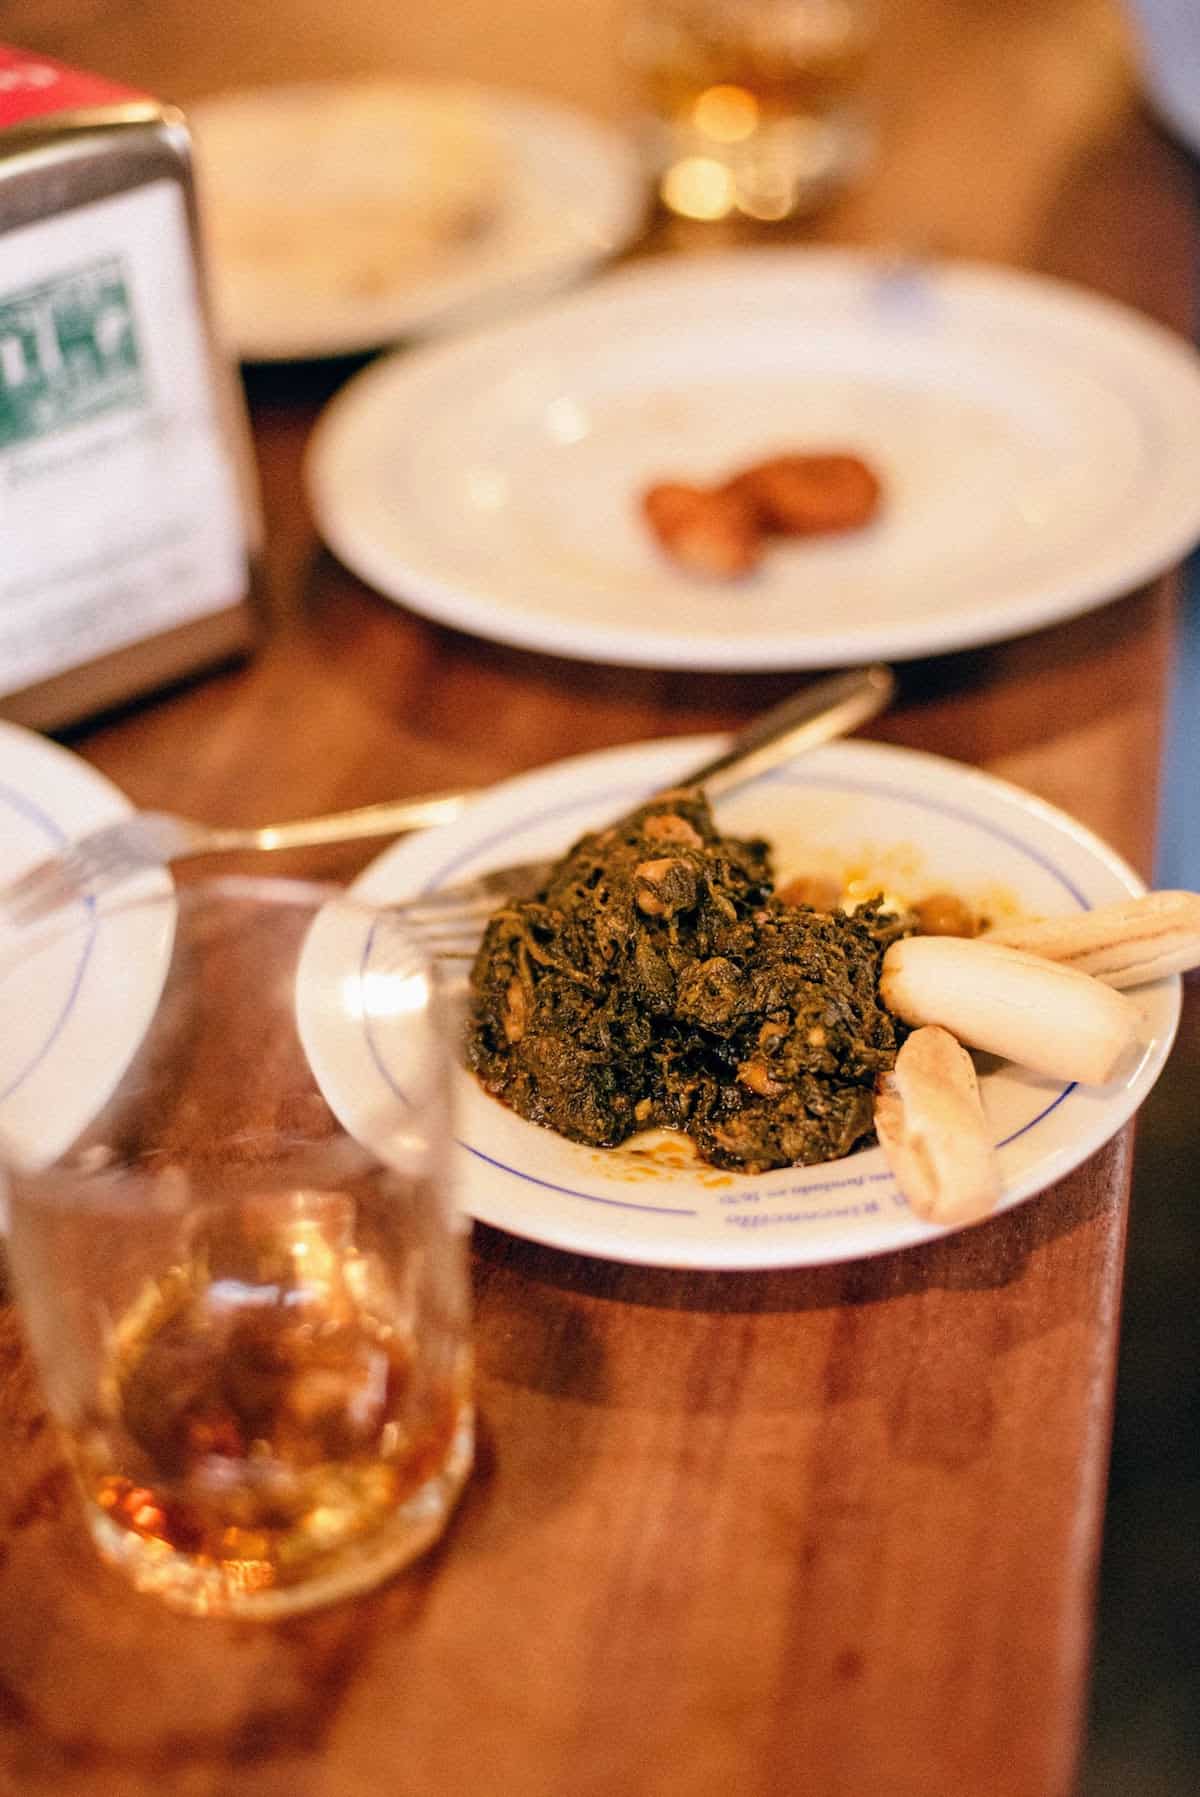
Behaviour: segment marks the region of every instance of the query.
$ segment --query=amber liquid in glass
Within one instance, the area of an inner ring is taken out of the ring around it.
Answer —
[[[766,221],[787,216],[817,201],[851,174],[865,154],[866,136],[859,101],[874,36],[872,9],[850,5],[741,6],[664,5],[656,30],[653,1],[646,0],[642,30],[634,35],[632,53],[647,111],[654,120],[660,196],[670,210],[694,218],[721,218],[734,211]]]
[[[465,1473],[470,1456],[470,1409],[463,1367],[421,1369],[413,1328],[373,1259],[353,1246],[353,1202],[335,1192],[259,1196],[220,1207],[189,1258],[146,1286],[116,1326],[96,1408],[76,1434],[76,1460],[101,1548],[131,1569],[138,1583],[195,1610],[286,1613],[288,1589],[322,1582],[331,1598],[377,1580],[381,1557],[400,1563],[432,1538]]]
[[[680,62],[663,61],[644,70],[647,98],[662,117],[684,126],[710,114],[717,141],[736,141],[761,124],[807,115],[821,116],[858,92],[867,62],[867,44],[860,39],[849,38],[844,43],[821,47],[802,59],[767,59],[744,47],[725,55],[703,53]],[[706,95],[714,96],[706,108]]]

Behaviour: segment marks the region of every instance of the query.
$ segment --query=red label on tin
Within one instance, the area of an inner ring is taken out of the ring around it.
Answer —
[[[32,119],[65,111],[107,106],[147,97],[133,90],[92,74],[74,70],[48,57],[0,45],[0,130]]]

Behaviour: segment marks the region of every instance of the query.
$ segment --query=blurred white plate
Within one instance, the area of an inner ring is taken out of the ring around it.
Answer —
[[[24,1163],[45,1163],[64,1150],[108,1096],[140,1041],[159,994],[170,956],[171,928],[143,913],[108,919],[89,900],[59,915],[72,937],[59,952],[26,961],[28,938],[0,920],[0,964],[5,972],[5,1013],[0,1025],[0,1136]],[[54,852],[69,839],[128,814],[132,808],[118,789],[88,764],[38,734],[0,721],[0,885]],[[138,880],[138,893],[170,886],[170,874],[156,872]],[[121,991],[122,1005],[114,1011],[113,989]]]
[[[450,325],[563,283],[623,246],[637,230],[643,210],[643,187],[632,151],[615,131],[570,108],[526,95],[447,83],[372,81],[314,83],[234,91],[197,104],[190,112],[217,311],[225,340],[245,360],[282,360],[353,353]]]
[[[555,1247],[651,1265],[742,1268],[824,1263],[898,1249],[939,1234],[907,1209],[877,1147],[827,1165],[741,1177],[698,1164],[682,1168],[580,1146],[523,1120],[486,1094],[465,1071],[460,1074],[459,1202],[469,1216]],[[779,874],[869,872],[900,898],[951,888],[992,916],[1070,912],[1142,889],[1136,876],[1111,850],[1070,818],[1004,782],[934,757],[859,741],[819,749],[734,790],[716,807],[722,828],[769,838]],[[610,820],[714,751],[719,739],[691,737],[582,756],[506,783],[475,803],[461,820],[387,849],[352,888],[364,900],[385,904],[490,866],[560,852],[583,830]],[[1179,981],[1171,979],[1134,994],[1144,1016],[1144,1042],[1134,1064],[1104,1089],[1061,1085],[1003,1063],[990,1066],[982,1080],[984,1102],[998,1148],[1005,1209],[1040,1192],[1079,1165],[1122,1125],[1150,1090],[1168,1053],[1179,1014]],[[404,1081],[383,1019],[335,1023],[318,1018],[305,1035],[326,1095],[348,1128],[370,1140],[373,1119],[393,1112]],[[314,929],[314,965],[371,968],[371,934],[340,911]]]
[[[856,253],[797,250],[738,254],[640,266],[476,337],[375,364],[343,389],[319,422],[308,457],[308,484],[321,533],[346,564],[385,595],[453,626],[528,648],[619,663],[747,670],[921,655],[1014,635],[1103,603],[1178,560],[1200,535],[1200,359],[1167,331],[1097,295],[1007,270],[949,264],[899,269]],[[660,556],[638,517],[638,492],[657,478],[709,481],[778,449],[856,449],[882,471],[887,509],[872,527],[842,537],[771,545],[761,570],[741,582],[717,584],[686,576]]]

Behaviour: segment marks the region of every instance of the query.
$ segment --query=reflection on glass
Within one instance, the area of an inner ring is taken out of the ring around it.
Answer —
[[[626,35],[627,57],[644,103],[647,147],[661,200],[673,213],[711,221],[736,213],[765,222],[780,220],[817,206],[863,166],[870,139],[861,98],[863,76],[877,27],[873,0],[633,0]]]

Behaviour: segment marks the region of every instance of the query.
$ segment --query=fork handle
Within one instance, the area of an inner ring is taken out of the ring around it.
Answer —
[[[765,712],[735,736],[728,749],[678,781],[676,786],[706,785],[711,792],[721,792],[736,782],[781,762],[796,752],[845,735],[879,714],[892,699],[897,684],[891,670],[882,664],[874,664],[821,680]]]
[[[883,711],[895,692],[895,678],[881,663],[818,681],[757,718],[735,737],[727,750],[674,784],[707,786],[715,792],[798,751],[848,733]],[[468,789],[368,805],[353,810],[252,829],[215,830],[206,838],[203,853],[248,849],[279,850],[396,834],[454,820],[477,795]]]
[[[381,802],[347,811],[252,829],[215,830],[205,843],[204,853],[243,849],[277,850],[363,839],[404,832],[450,821],[462,812],[475,795],[468,790],[429,794],[421,797]]]

